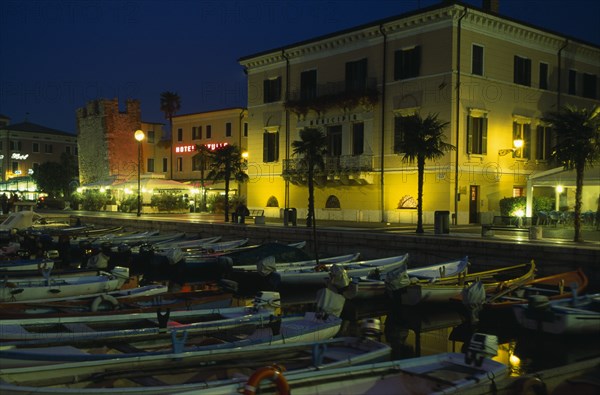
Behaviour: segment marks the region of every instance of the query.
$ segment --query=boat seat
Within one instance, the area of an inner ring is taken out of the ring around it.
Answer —
[[[62,325],[67,329],[72,332],[96,332],[94,329],[83,323],[63,323]]]

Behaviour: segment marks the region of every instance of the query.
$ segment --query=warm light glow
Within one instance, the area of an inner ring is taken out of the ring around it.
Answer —
[[[247,151],[243,152],[241,156],[242,156],[242,158],[247,160],[249,155]]]
[[[519,357],[513,354],[510,354],[509,358],[509,362],[512,367],[519,367],[521,362]]]
[[[102,193],[106,192],[106,190],[103,186],[102,188],[101,186],[100,191]]]
[[[130,188],[125,188],[124,191],[125,194],[131,194],[133,193],[132,190],[128,189]]]
[[[140,142],[144,140],[145,136],[144,132],[141,130],[136,130],[134,136],[137,141]]]
[[[521,139],[515,139],[513,142],[513,146],[517,149],[519,149],[523,147],[524,143],[525,142]]]
[[[85,188],[79,187],[78,186],[77,191],[78,193],[82,193],[84,189]]]
[[[523,209],[519,209],[515,211],[514,214],[517,217],[524,217],[525,215],[525,213]]]
[[[200,192],[199,189],[195,189],[195,188],[191,190],[191,193],[194,194],[198,194]]]
[[[557,185],[556,188],[556,192],[558,193],[562,193],[564,191],[564,187],[561,185]]]

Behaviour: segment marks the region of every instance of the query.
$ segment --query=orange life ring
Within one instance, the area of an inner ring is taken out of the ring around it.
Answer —
[[[290,395],[290,388],[283,374],[286,369],[281,366],[273,365],[260,368],[255,371],[248,380],[242,392],[245,395],[255,395],[257,390],[260,386],[260,383],[267,378],[276,383],[277,390],[279,395]]]

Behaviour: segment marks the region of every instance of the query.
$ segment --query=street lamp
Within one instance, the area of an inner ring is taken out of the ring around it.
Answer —
[[[513,142],[513,148],[507,149],[503,149],[499,150],[498,155],[500,156],[504,156],[512,152],[512,156],[515,157],[516,153],[517,150],[523,147],[524,143],[524,140],[520,139],[515,139]]]
[[[138,183],[137,198],[137,217],[141,216],[141,148],[142,150],[141,143],[144,140],[145,136],[144,132],[141,130],[136,130],[134,136],[138,143],[138,170],[137,179]]]

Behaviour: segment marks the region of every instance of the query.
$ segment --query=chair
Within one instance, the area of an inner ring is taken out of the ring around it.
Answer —
[[[559,223],[561,219],[561,215],[560,212],[556,211],[551,211],[548,215],[548,223],[555,226]]]
[[[537,225],[547,225],[548,223],[548,213],[544,211],[539,211],[537,214]]]

